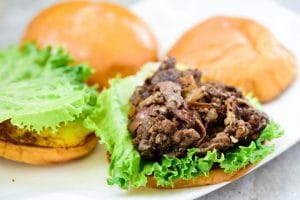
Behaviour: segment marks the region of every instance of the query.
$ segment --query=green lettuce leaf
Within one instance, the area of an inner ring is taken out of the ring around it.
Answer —
[[[249,146],[240,146],[237,148],[233,150],[226,152],[224,161],[220,163],[220,167],[223,168],[225,173],[232,173],[244,167],[249,163],[254,164],[258,162],[268,155],[272,153],[274,151],[275,147],[274,145],[264,145],[263,142],[271,141],[273,139],[280,137],[283,133],[283,131],[278,124],[277,124],[273,121],[272,120],[262,132],[260,136],[256,141],[252,141]]]
[[[187,156],[183,158],[169,157],[165,154],[160,162],[148,163],[144,165],[142,174],[153,175],[156,180],[158,185],[163,186],[173,186],[174,180],[181,179],[187,180],[192,179],[200,175],[208,176],[210,170],[214,163],[221,163],[224,159],[223,155],[219,156],[216,150],[209,152],[203,157],[200,158],[196,155],[199,150],[200,149],[194,148],[188,150]]]
[[[61,124],[70,122],[87,115],[92,112],[92,107],[96,105],[97,99],[97,93],[95,88],[89,88],[84,82],[92,73],[91,69],[85,65],[80,65],[69,67],[72,61],[68,54],[62,49],[54,51],[49,47],[42,49],[38,49],[34,44],[30,43],[24,46],[20,49],[16,47],[12,47],[0,52],[0,122],[11,119],[11,123],[19,127],[39,132],[50,127],[54,133]]]
[[[138,85],[142,85],[145,79],[153,73],[157,69],[158,65],[156,64],[148,64],[135,76],[130,76],[124,79],[118,78],[110,81],[110,89],[104,89],[100,95],[98,102],[99,107],[92,115],[88,117],[86,121],[88,128],[96,130],[96,134],[101,138],[99,142],[105,144],[110,154],[110,162],[109,173],[111,177],[108,181],[108,185],[116,184],[123,188],[128,188],[129,184],[136,187],[145,185],[147,180],[145,175],[140,173],[141,169],[140,166],[141,162],[141,158],[138,152],[133,145],[131,141],[131,135],[127,129],[128,119],[128,113],[130,108],[129,99]]]
[[[256,163],[272,152],[275,146],[267,146],[262,144],[263,141],[279,137],[283,132],[275,122],[271,121],[263,131],[258,139],[247,146],[241,146],[226,152],[225,154],[219,154],[216,150],[209,152],[202,158],[197,155],[198,150],[195,148],[190,149],[184,158],[169,157],[165,154],[159,162],[154,162],[144,161],[133,145],[131,135],[127,129],[128,121],[128,113],[130,108],[129,99],[138,85],[142,85],[146,77],[150,75],[157,67],[158,64],[147,66],[136,75],[121,79],[117,78],[110,81],[110,88],[105,90],[100,94],[99,103],[99,109],[95,114],[91,116],[89,124],[93,126],[92,128],[96,130],[96,134],[101,138],[101,142],[107,146],[111,160],[109,168],[109,175],[108,184],[112,185],[114,184],[118,185],[122,188],[126,189],[131,186],[136,187],[147,185],[147,175],[153,175],[156,180],[158,185],[165,186],[172,186],[177,179],[183,179],[188,180],[198,177],[199,175],[208,176],[211,169],[214,164],[218,164],[227,173],[232,173],[244,167],[250,163]],[[256,100],[248,96],[251,103],[255,102],[256,107],[261,105]]]
[[[263,107],[262,106],[258,100],[252,93],[248,93],[246,96],[246,98],[254,108],[258,109],[259,111],[263,111]]]

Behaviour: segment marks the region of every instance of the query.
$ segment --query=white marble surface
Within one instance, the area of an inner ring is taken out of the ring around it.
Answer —
[[[227,200],[250,199],[248,200],[269,199],[279,199],[292,200],[300,199],[300,142],[272,161],[243,178],[219,190],[198,199],[202,200],[210,199],[215,200],[220,199]],[[18,42],[26,25],[34,14],[41,9],[58,1],[59,0],[45,0],[41,1],[33,0],[0,0],[0,48],[4,48],[8,45],[13,44]],[[300,5],[298,1],[286,0],[276,0],[286,7],[290,8],[294,11],[300,13]],[[119,2],[125,5],[128,5],[137,1],[138,0],[114,0],[114,2]]]

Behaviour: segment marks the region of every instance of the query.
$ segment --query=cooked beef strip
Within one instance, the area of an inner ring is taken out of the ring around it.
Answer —
[[[164,154],[171,156],[183,157],[187,154],[187,149],[195,147],[199,149],[199,154],[202,155],[209,151],[215,149],[219,152],[223,152],[240,144],[246,144],[257,138],[268,122],[268,116],[264,113],[257,110],[245,99],[241,91],[232,86],[228,86],[222,83],[214,82],[201,82],[201,72],[195,69],[190,69],[182,71],[175,68],[175,59],[170,57],[163,61],[159,68],[152,77],[148,78],[142,86],[137,87],[130,100],[132,106],[129,115],[130,122],[128,128],[132,135],[134,144],[137,149],[145,159],[157,160]]]

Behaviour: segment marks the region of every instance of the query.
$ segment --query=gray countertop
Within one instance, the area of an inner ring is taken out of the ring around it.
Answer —
[[[209,199],[214,200],[220,199],[227,200],[250,199],[248,200],[265,199],[279,199],[292,200],[300,199],[300,143],[298,143],[283,154],[246,176],[235,182],[230,184],[219,190],[198,199],[203,200]],[[3,48],[10,44],[17,43],[22,34],[24,29],[31,18],[41,9],[58,1],[56,0],[45,0],[41,1],[31,0],[0,0],[0,48]],[[294,11],[300,13],[300,5],[298,1],[286,0],[276,0],[286,7],[290,8]],[[137,1],[138,0],[114,0],[114,2],[120,2],[125,5],[128,5]]]

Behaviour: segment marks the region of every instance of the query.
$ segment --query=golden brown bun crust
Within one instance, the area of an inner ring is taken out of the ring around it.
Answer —
[[[4,141],[0,140],[0,157],[12,160],[29,164],[39,165],[46,164],[50,164],[64,162],[76,159],[84,156],[91,152],[97,145],[99,140],[94,134],[92,134],[86,138],[86,142],[83,145],[74,147],[64,148],[52,148],[33,146],[23,145],[19,145]]]
[[[157,45],[154,37],[145,23],[127,9],[115,4],[100,2],[75,2],[65,2],[57,4],[41,12],[32,20],[24,34],[22,42],[35,40],[39,46],[43,47],[50,44],[56,47],[62,45],[69,50],[78,63],[83,62],[87,62],[95,69],[95,73],[90,80],[91,83],[99,83],[101,87],[107,85],[107,79],[113,77],[120,72],[123,76],[133,74],[139,70],[142,64],[148,61],[153,61],[157,59]]]
[[[147,179],[147,183],[146,187],[152,188],[167,189],[171,189],[182,188],[199,186],[216,184],[218,183],[235,180],[239,178],[245,174],[249,171],[255,166],[251,164],[249,164],[244,168],[236,172],[229,174],[225,173],[224,170],[219,168],[210,170],[209,176],[208,177],[204,176],[200,176],[194,179],[188,180],[182,180],[182,179],[175,181],[174,186],[172,187],[170,186],[166,187],[158,186],[156,181],[153,176],[148,176]],[[110,155],[107,151],[106,155],[106,159],[109,164],[110,162]]]
[[[270,101],[282,93],[295,78],[296,74],[295,59],[274,37],[265,27],[253,21],[248,19],[229,17],[213,17],[197,25],[185,33],[170,50],[168,54],[177,58],[177,61],[200,69],[203,73],[203,77],[209,81],[220,81],[231,85],[238,86],[246,92],[251,92],[263,102]]]
[[[147,187],[154,188],[171,189],[182,188],[199,186],[216,184],[219,183],[228,181],[232,181],[239,178],[245,174],[254,167],[252,166],[254,165],[247,165],[246,167],[234,173],[230,174],[226,174],[223,169],[217,168],[219,169],[212,169],[210,172],[208,177],[204,176],[200,176],[194,179],[188,180],[181,180],[175,181],[174,186],[175,187],[165,187],[157,186],[156,180],[151,176],[148,177]]]

